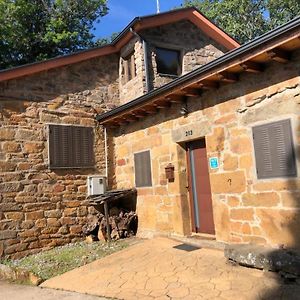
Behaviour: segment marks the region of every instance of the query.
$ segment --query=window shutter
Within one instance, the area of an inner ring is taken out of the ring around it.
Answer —
[[[57,125],[49,125],[49,152],[50,168],[54,169],[57,168],[82,168],[93,167],[94,163],[93,146],[93,129],[89,127],[69,126]]]
[[[135,153],[134,155],[135,175],[135,179],[136,187],[147,187],[152,186],[151,164],[150,157],[150,151],[143,151],[145,152]]]
[[[275,122],[254,127],[253,130],[254,146],[256,163],[257,175],[258,179],[263,179],[277,177],[285,177],[296,176],[295,154],[293,144],[290,120],[283,120],[281,121]]]

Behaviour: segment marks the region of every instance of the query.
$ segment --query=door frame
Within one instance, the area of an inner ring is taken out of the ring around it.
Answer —
[[[190,147],[188,147],[188,144],[191,143],[202,140],[204,140],[205,144],[205,149],[206,147],[206,139],[205,137],[201,137],[194,140],[186,141],[185,144],[186,157],[187,165],[187,179],[188,184],[187,188],[188,192],[187,192],[189,200],[190,212],[190,216],[191,232],[194,233],[198,233],[208,235],[206,234],[214,236],[213,235],[215,234],[201,232],[201,229],[196,227],[195,220],[194,195],[193,197],[193,181],[192,176],[191,162],[190,157],[191,159]],[[214,217],[213,211],[213,204],[212,207],[212,217]],[[215,225],[214,218],[213,219],[214,227],[214,232],[215,230]],[[209,171],[209,167],[208,170],[208,176],[210,175]],[[211,203],[212,201],[212,192],[211,194]]]

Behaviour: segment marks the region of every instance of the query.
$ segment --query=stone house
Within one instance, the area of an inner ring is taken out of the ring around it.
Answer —
[[[88,175],[97,174],[108,175],[110,188],[135,185],[133,181],[125,182],[123,172],[133,174],[133,153],[124,152],[120,146],[121,140],[117,136],[110,135],[107,139],[107,131],[96,121],[95,117],[109,111],[114,112],[113,108],[133,103],[135,98],[150,94],[175,81],[201,66],[205,65],[239,46],[237,42],[212,23],[193,7],[135,19],[129,24],[111,44],[101,47],[36,63],[0,71],[0,257],[6,255],[16,258],[39,251],[40,249],[60,245],[80,239],[82,235],[82,227],[93,210],[88,207],[86,179]],[[178,216],[172,195],[165,215],[161,213],[160,207],[154,214],[154,202],[149,203],[149,213],[145,214],[139,207],[145,197],[141,195],[148,189],[139,189],[138,209],[141,216],[141,232],[146,229],[187,234],[188,230],[162,225],[157,226],[157,218],[161,218],[161,224],[165,224],[166,216],[171,213],[169,206],[174,211],[173,220]],[[167,190],[168,184],[159,168],[168,162],[175,162],[166,158],[157,169],[157,176],[161,177],[161,193]],[[150,117],[143,122],[139,121],[134,126],[143,127],[149,122]],[[178,97],[172,97],[168,100],[177,102]],[[116,146],[116,159],[114,155],[114,142]],[[175,187],[179,182],[176,174]],[[118,164],[115,171],[114,160]],[[126,125],[123,130],[130,130]],[[137,135],[144,131],[137,130]],[[177,165],[175,172],[179,175]],[[159,126],[151,131],[159,130]]]
[[[300,248],[300,181],[299,177],[300,135],[300,17],[211,61],[176,79],[110,111],[97,116],[98,123],[105,127],[114,146],[115,156],[114,178],[116,188],[138,187],[137,207],[139,218],[139,235],[152,236],[157,233],[171,235],[215,235],[217,240],[227,243],[252,243],[280,247]]]

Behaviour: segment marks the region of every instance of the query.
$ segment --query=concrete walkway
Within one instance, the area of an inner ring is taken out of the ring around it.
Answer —
[[[59,291],[51,289],[42,289],[38,287],[29,286],[13,284],[8,282],[0,281],[0,299],[3,300],[62,300],[104,300],[104,298],[100,298],[95,296],[79,294],[74,292]]]
[[[236,266],[226,263],[222,251],[207,249],[200,249],[189,251],[173,248],[181,243],[165,238],[157,238],[139,243],[119,252],[44,282],[43,287],[73,291],[120,299],[162,299],[191,299],[195,300],[200,299],[229,299],[240,300],[247,299],[251,300],[264,299],[284,299],[293,300],[300,299],[300,285],[280,285],[277,277],[272,273]]]

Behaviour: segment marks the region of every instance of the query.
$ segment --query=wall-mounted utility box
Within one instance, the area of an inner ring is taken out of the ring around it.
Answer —
[[[92,176],[88,176],[87,181],[88,192],[88,196],[104,194],[106,191],[106,187],[107,187],[106,183],[107,181],[105,176],[97,175],[90,175]]]

